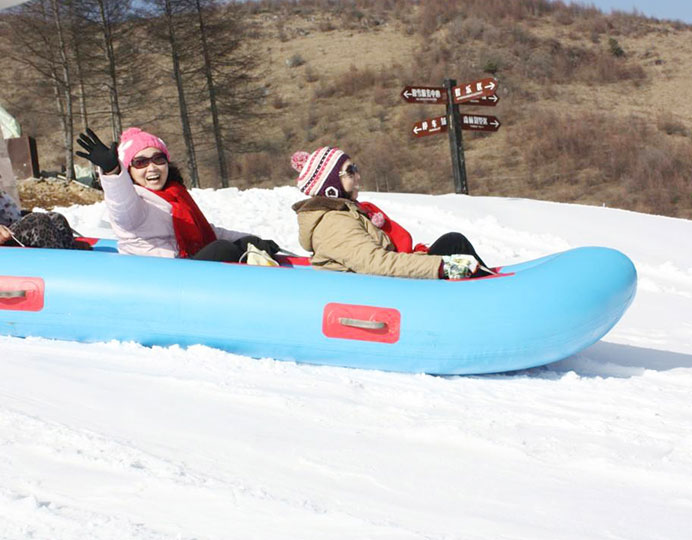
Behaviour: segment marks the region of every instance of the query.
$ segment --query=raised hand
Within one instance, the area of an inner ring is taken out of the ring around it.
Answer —
[[[77,143],[88,152],[86,153],[78,151],[75,154],[90,161],[102,169],[107,174],[115,171],[119,168],[119,164],[117,152],[117,143],[113,142],[109,148],[105,145],[91,129],[87,128],[87,134],[80,133]]]

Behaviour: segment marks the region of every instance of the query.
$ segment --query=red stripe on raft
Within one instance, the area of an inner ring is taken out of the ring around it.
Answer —
[[[456,279],[449,279],[446,281],[475,281],[492,279],[506,277],[514,276],[516,274],[513,272],[509,273],[504,273],[506,274],[499,273],[492,275],[485,276],[481,277],[468,277]]]
[[[76,237],[75,240],[76,240],[88,243],[89,245],[93,247],[99,240],[99,238],[83,237]]]
[[[310,261],[309,257],[290,256],[280,255],[275,255],[274,258],[283,266],[310,266]]]

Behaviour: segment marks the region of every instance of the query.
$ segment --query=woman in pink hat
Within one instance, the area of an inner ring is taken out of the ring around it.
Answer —
[[[291,160],[293,168],[299,172],[297,187],[310,198],[292,205],[298,216],[300,245],[313,254],[310,261],[314,267],[369,274],[416,278],[446,278],[481,277],[489,275],[482,260],[466,237],[459,233],[446,233],[428,248],[420,244],[413,248],[410,234],[371,203],[358,203],[357,198],[360,185],[360,172],[349,156],[339,149],[327,146],[317,149],[311,154],[296,151]]]
[[[80,134],[78,142],[87,152],[76,152],[99,167],[101,183],[113,230],[118,238],[118,251],[127,254],[237,262],[245,252],[249,242],[272,255],[281,249],[271,240],[264,240],[246,233],[216,227],[209,223],[185,187],[179,170],[170,160],[170,154],[163,139],[133,126],[122,133],[119,142],[106,147],[92,130]]]

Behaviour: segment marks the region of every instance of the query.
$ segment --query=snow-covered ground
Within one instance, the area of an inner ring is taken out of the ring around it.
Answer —
[[[688,539],[692,530],[692,221],[651,216],[613,209],[500,198],[365,193],[360,199],[373,201],[413,233],[415,241],[429,242],[450,229],[466,233],[489,264],[499,266],[582,245],[602,245],[620,249],[634,261],[640,278],[637,298],[620,323],[599,343],[569,359],[544,367],[511,374],[473,377],[438,377],[321,367],[243,357],[203,347],[146,348],[132,343],[84,344],[0,337],[0,538],[79,539],[445,539],[482,540]],[[193,193],[212,223],[273,238],[288,249],[298,252],[296,220],[289,205],[302,197],[293,187],[270,190],[202,190]],[[81,234],[112,237],[102,204],[61,210]]]

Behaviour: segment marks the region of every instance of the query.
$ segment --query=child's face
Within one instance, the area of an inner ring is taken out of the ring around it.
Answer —
[[[360,184],[360,179],[361,177],[357,167],[349,158],[342,165],[339,175],[344,191],[350,195],[351,200],[357,200]]]

